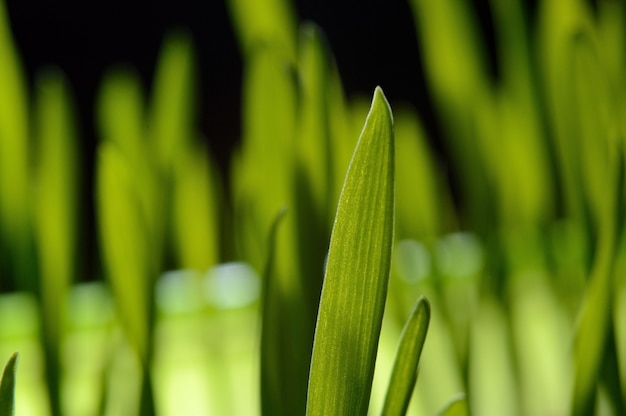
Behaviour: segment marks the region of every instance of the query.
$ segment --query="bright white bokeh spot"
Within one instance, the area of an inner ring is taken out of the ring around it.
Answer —
[[[246,306],[254,302],[259,298],[260,292],[260,279],[253,269],[245,263],[239,262],[232,262],[219,265],[210,269],[207,274],[203,282],[203,290],[204,296],[208,303],[214,307],[222,309],[238,308]]]
[[[201,310],[204,305],[204,301],[201,295],[201,282],[202,276],[199,271],[191,270],[177,270],[164,273],[157,283],[156,292],[157,305],[160,311],[166,314],[171,315],[190,313]]]

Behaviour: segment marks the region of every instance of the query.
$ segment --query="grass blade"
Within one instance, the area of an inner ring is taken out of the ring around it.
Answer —
[[[14,353],[6,364],[0,384],[0,416],[12,416],[14,413],[14,396],[16,376],[16,370],[18,355],[18,353]]]
[[[326,272],[322,292],[313,350],[307,400],[307,415],[363,415],[367,413],[379,337],[388,284],[393,236],[394,212],[394,142],[392,114],[382,90],[376,88],[372,104],[348,171],[340,199],[331,238]]]
[[[38,153],[37,190],[35,196],[34,216],[35,234],[39,258],[40,272],[40,291],[42,331],[46,370],[46,380],[53,414],[61,414],[61,376],[61,347],[64,336],[67,298],[70,286],[75,276],[76,242],[76,228],[78,173],[77,156],[78,152],[68,88],[60,73],[53,71],[47,71],[39,78],[36,99]]]
[[[417,302],[413,311],[409,319],[406,323],[402,333],[396,358],[383,409],[382,414],[386,416],[406,414],[417,378],[418,366],[426,336],[430,319],[430,305],[426,298],[420,297]]]
[[[18,285],[22,288],[35,289],[36,284],[32,276],[36,276],[30,250],[30,192],[31,188],[29,166],[30,152],[29,139],[28,94],[20,64],[14,45],[8,17],[4,2],[0,0],[0,81],[2,93],[0,95],[0,231],[0,264],[4,270],[8,270],[19,281]]]
[[[469,411],[467,401],[465,394],[462,393],[457,396],[453,398],[439,414],[441,416],[469,416]]]
[[[275,297],[279,296],[275,280],[275,249],[278,230],[286,211],[281,210],[274,221],[270,230],[267,259],[263,282],[262,305],[261,359],[261,415],[276,415],[285,414],[283,405],[285,401],[284,394],[285,390],[282,385],[285,380],[281,375],[285,370],[282,359],[283,353],[281,331],[281,301]]]
[[[296,58],[296,37],[297,25],[294,11],[290,1],[286,0],[228,0],[227,4],[243,54],[248,56],[258,45],[271,45],[284,57],[293,63]]]

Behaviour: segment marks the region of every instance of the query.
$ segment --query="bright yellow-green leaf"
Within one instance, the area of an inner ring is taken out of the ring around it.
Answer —
[[[218,263],[220,254],[219,246],[220,228],[218,218],[220,205],[218,199],[217,184],[214,169],[210,162],[206,149],[190,147],[188,151],[180,155],[176,162],[173,180],[173,208],[174,234],[180,267],[201,270],[205,270]]]
[[[436,163],[426,141],[422,127],[416,115],[408,109],[396,110],[394,115],[397,150],[397,173],[396,178],[397,196],[397,238],[433,239],[441,232],[444,213],[443,198],[445,191],[438,185]]]
[[[47,72],[39,79],[36,96],[38,149],[37,162],[37,187],[35,211],[37,241],[41,271],[41,292],[46,321],[46,330],[52,332],[57,341],[63,326],[59,320],[64,314],[67,292],[74,275],[74,264],[76,257],[76,213],[78,169],[76,155],[78,151],[73,119],[66,85],[61,75],[56,72]]]
[[[471,391],[470,406],[473,414],[489,416],[504,415],[504,414],[514,416],[519,414],[520,406],[518,399],[518,392],[514,372],[513,360],[506,317],[502,308],[495,300],[489,297],[483,297],[480,301],[479,308],[473,320],[471,333],[469,365],[469,387]]]
[[[97,187],[96,191],[99,232],[106,274],[111,283],[122,323],[132,344],[141,357],[145,360],[148,346],[149,306],[152,291],[150,281],[151,273],[149,240],[147,236],[147,224],[142,212],[136,186],[133,180],[134,171],[128,160],[112,142],[103,142],[100,147],[97,160]]]
[[[383,408],[382,415],[389,416],[396,415],[401,416],[405,415],[413,392],[418,373],[418,366],[421,354],[426,337],[430,316],[430,307],[428,302],[425,297],[420,297],[417,302],[414,309],[404,327],[401,337],[392,374]]]
[[[291,2],[287,0],[228,0],[231,18],[234,24],[241,48],[246,56],[252,53],[255,48],[262,46],[268,46],[275,49],[281,57],[293,63],[296,58],[296,32],[297,23]]]
[[[10,416],[14,415],[14,397],[17,361],[18,357],[18,353],[14,353],[10,358],[4,369],[0,383],[0,416]]]
[[[129,181],[131,182],[139,204],[145,227],[150,239],[152,258],[154,262],[158,262],[161,256],[165,220],[164,213],[166,206],[164,199],[167,190],[162,181],[162,177],[155,159],[156,151],[148,140],[144,101],[139,80],[136,74],[128,68],[117,68],[106,74],[99,93],[97,107],[97,119],[101,136],[104,141],[114,143],[119,153],[126,162],[128,169],[132,170]]]
[[[35,216],[35,233],[40,265],[39,292],[42,310],[43,343],[47,364],[46,376],[53,413],[60,412],[60,402],[61,350],[64,337],[67,297],[70,285],[75,277],[77,220],[77,192],[79,175],[77,158],[78,146],[74,130],[74,121],[67,87],[60,73],[48,70],[38,79],[36,101],[36,126],[38,146],[36,179],[37,183],[34,212]]]
[[[307,415],[363,415],[367,413],[389,276],[394,216],[394,140],[392,113],[382,90],[376,88],[372,105],[348,171],[339,203],[332,234],[320,304],[310,371],[307,404]]]
[[[320,30],[315,25],[308,25],[302,28],[300,42],[298,67],[301,87],[300,108],[298,123],[297,158],[296,175],[303,182],[298,184],[297,193],[306,193],[303,209],[310,211],[309,221],[324,221],[330,210],[330,191],[332,187],[332,169],[330,149],[330,127],[328,107],[329,101],[329,67],[328,56]],[[320,224],[311,224],[317,228]]]
[[[449,404],[439,413],[439,416],[469,416],[469,410],[465,394],[459,394],[457,397],[453,398]]]
[[[265,254],[266,234],[277,211],[282,207],[291,205],[295,131],[296,92],[295,81],[290,67],[269,48],[258,48],[254,53],[248,56],[244,73],[242,112],[242,146],[235,155],[232,165],[233,201],[235,216],[235,229],[239,255],[258,270],[262,270]]]
[[[150,112],[150,133],[161,167],[169,169],[173,161],[182,154],[188,144],[194,136],[195,104],[197,89],[195,79],[195,69],[193,51],[190,39],[186,35],[179,33],[174,33],[167,37],[161,51],[154,82]]]
[[[20,63],[14,45],[4,1],[0,1],[0,167],[0,237],[6,241],[0,241],[0,248],[4,248],[9,258],[5,259],[11,266],[17,278],[30,278],[23,273],[33,274],[27,268],[33,261],[28,252],[30,220],[30,197],[31,185],[29,167],[30,152],[29,145],[28,95]]]

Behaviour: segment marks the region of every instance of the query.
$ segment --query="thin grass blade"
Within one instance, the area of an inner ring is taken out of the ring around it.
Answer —
[[[280,294],[277,290],[275,270],[275,251],[277,234],[286,210],[281,210],[272,224],[268,241],[268,252],[263,281],[262,304],[261,359],[261,415],[279,415],[286,414],[285,403],[287,399],[284,394],[285,390],[282,384],[286,381],[284,375],[285,368],[282,364],[283,360],[283,338],[281,334],[281,318],[282,312]]]
[[[363,415],[367,413],[389,277],[394,218],[394,139],[392,114],[388,103],[381,89],[376,87],[372,104],[348,171],[339,203],[332,234],[315,335],[309,380],[307,404],[307,415]]]
[[[5,366],[0,384],[0,416],[12,416],[14,413],[14,396],[16,377],[16,372],[18,353],[14,353]]]
[[[34,263],[30,249],[30,193],[31,189],[30,182],[29,160],[31,156],[29,142],[28,94],[19,59],[14,44],[7,12],[3,1],[0,1],[0,86],[1,90],[0,99],[0,231],[0,263],[17,279],[17,286],[23,289],[36,290]]]
[[[47,386],[53,415],[61,412],[61,397],[61,348],[64,335],[67,298],[70,286],[75,276],[77,224],[77,194],[79,173],[77,157],[78,151],[68,87],[60,73],[49,69],[38,79],[36,101],[36,114],[38,147],[37,162],[37,191],[35,195],[34,218],[36,243],[40,262],[40,294],[43,341],[45,357]]]
[[[418,372],[418,366],[426,336],[430,319],[430,307],[426,298],[420,297],[416,303],[414,310],[406,323],[401,336],[396,358],[383,409],[382,415],[387,416],[397,415],[400,416],[405,415],[416,383]]]

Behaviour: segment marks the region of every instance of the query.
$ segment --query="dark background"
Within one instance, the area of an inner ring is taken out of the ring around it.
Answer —
[[[183,28],[191,34],[195,44],[201,87],[198,126],[225,174],[231,151],[238,141],[240,133],[240,105],[242,62],[224,0],[135,1],[123,0],[96,1],[74,0],[5,0],[18,50],[30,85],[39,70],[48,65],[59,67],[69,80],[76,105],[83,156],[83,205],[86,209],[82,240],[86,245],[86,263],[94,267],[97,257],[93,235],[94,225],[92,191],[94,154],[98,138],[94,127],[93,106],[103,73],[114,65],[122,63],[133,66],[143,81],[145,92],[149,91],[158,53],[165,34],[172,29]],[[317,0],[300,0],[293,3],[300,21],[311,20],[318,24],[326,34],[336,59],[347,96],[358,94],[371,95],[376,85],[381,85],[391,103],[408,102],[418,109],[433,145],[444,160],[445,154],[422,73],[415,28],[408,0],[365,0],[359,1]],[[468,0],[474,3],[489,50],[493,76],[497,78],[493,45],[494,41],[487,0]],[[532,15],[535,1],[526,3]]]

